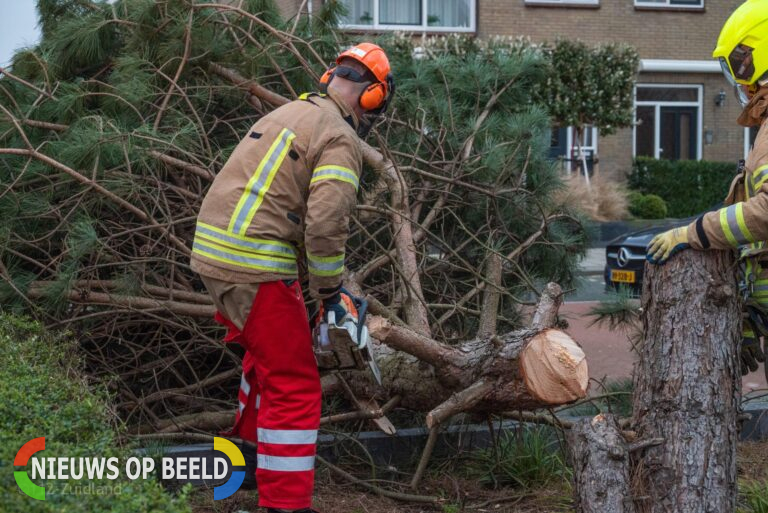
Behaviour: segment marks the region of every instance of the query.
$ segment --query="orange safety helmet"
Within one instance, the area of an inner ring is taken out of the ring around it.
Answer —
[[[358,82],[365,80],[352,70],[341,66],[342,59],[351,58],[365,66],[376,80],[362,92],[359,99],[360,106],[366,110],[379,110],[383,114],[394,91],[394,82],[391,72],[389,61],[383,49],[376,44],[364,42],[350,48],[341,53],[336,60],[337,65],[327,70],[320,80],[321,86],[326,87],[336,75]]]

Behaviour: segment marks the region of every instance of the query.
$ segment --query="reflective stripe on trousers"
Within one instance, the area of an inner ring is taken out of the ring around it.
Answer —
[[[311,344],[311,338],[306,311],[298,282],[288,285],[281,281],[261,283],[244,328],[237,340],[246,350],[243,364],[244,374],[239,392],[240,402],[232,435],[257,443],[257,465],[256,476],[260,506],[285,509],[300,509],[310,507],[314,481],[314,460],[320,416],[321,393],[319,375]]]

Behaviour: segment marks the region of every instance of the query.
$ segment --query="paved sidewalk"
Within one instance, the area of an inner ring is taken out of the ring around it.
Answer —
[[[590,377],[599,380],[615,381],[631,377],[636,355],[632,350],[628,335],[619,331],[612,331],[604,327],[596,326],[589,326],[594,318],[588,314],[597,302],[567,302],[563,304],[559,313],[569,321],[569,328],[565,330],[582,346],[588,361]],[[742,384],[744,393],[758,389],[766,389],[767,385],[762,367],[757,372],[751,373],[744,377]]]
[[[585,257],[579,264],[579,274],[601,274],[602,276],[606,262],[605,252],[605,248],[589,248]]]

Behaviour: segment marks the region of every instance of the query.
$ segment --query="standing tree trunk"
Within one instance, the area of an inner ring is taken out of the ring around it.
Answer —
[[[645,284],[642,300],[644,336],[642,355],[635,377],[633,426],[642,439],[662,437],[665,441],[638,454],[635,496],[644,503],[644,512],[719,513],[735,511],[736,502],[736,448],[738,432],[736,422],[740,397],[740,372],[738,356],[741,322],[740,305],[733,255],[729,252],[702,252],[690,250],[681,253],[662,266],[646,265]]]
[[[569,453],[574,475],[574,487],[575,509],[577,513],[632,513],[636,511],[630,492],[630,462],[628,446],[613,415],[601,414],[591,419],[581,419],[574,424],[568,436]]]

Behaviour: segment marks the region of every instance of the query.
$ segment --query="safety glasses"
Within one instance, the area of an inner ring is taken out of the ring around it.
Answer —
[[[354,82],[358,83],[375,82],[368,75],[368,73],[362,74],[351,68],[346,66],[338,66],[335,71],[334,75]]]
[[[728,63],[730,66],[732,74],[737,80],[751,82],[755,72],[755,68],[753,56],[753,48],[743,44],[739,44],[731,53],[728,57]]]
[[[733,86],[736,97],[742,107],[746,107],[750,100],[745,87],[737,82],[732,73],[728,62],[724,57],[720,57],[719,60],[723,73],[728,82]],[[754,74],[754,66],[752,72]]]

